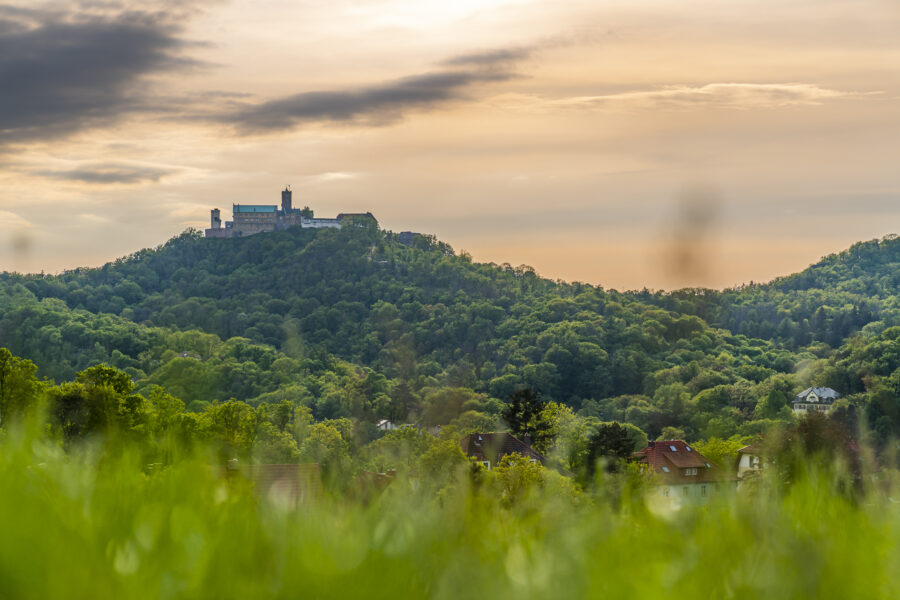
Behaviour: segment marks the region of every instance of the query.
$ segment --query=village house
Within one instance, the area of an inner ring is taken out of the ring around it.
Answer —
[[[675,507],[688,503],[703,503],[713,496],[736,487],[736,477],[729,473],[724,473],[688,444],[680,440],[666,440],[662,441],[649,442],[648,446],[632,455],[635,462],[647,471],[654,475],[656,482],[651,493],[660,502]]]
[[[822,412],[826,413],[830,411],[833,405],[834,401],[842,396],[832,388],[824,387],[811,387],[796,395],[792,403],[793,413],[801,416],[809,412]]]
[[[754,443],[743,447],[738,450],[738,458],[737,475],[740,480],[746,473],[759,471],[761,467],[762,451],[759,443]]]
[[[391,421],[386,419],[382,419],[377,422],[376,425],[377,428],[382,431],[393,431],[398,429],[402,426],[397,425]]]
[[[504,456],[515,453],[522,455],[534,462],[544,465],[546,461],[545,457],[527,444],[507,432],[493,433],[475,433],[467,435],[459,442],[464,453],[469,457],[473,458],[485,466],[489,470],[497,466]]]

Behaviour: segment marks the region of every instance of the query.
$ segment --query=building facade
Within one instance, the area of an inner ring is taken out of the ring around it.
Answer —
[[[736,489],[736,476],[722,472],[705,457],[683,441],[678,440],[651,441],[644,449],[633,454],[633,460],[643,469],[654,476],[654,483],[651,487],[650,501],[661,507],[675,508],[688,503],[704,503],[714,496]]]
[[[826,413],[830,411],[835,401],[842,396],[832,388],[824,387],[810,387],[799,394],[795,397],[792,403],[793,412],[797,415],[802,415],[811,412],[822,412]]]
[[[522,455],[534,462],[544,465],[546,461],[545,457],[525,442],[506,432],[493,432],[489,433],[471,433],[460,440],[460,447],[467,456],[479,462],[489,470],[497,466],[505,455],[516,453]]]
[[[761,469],[762,461],[762,453],[760,444],[754,443],[738,449],[738,456],[737,475],[740,480],[747,472],[757,472]]]

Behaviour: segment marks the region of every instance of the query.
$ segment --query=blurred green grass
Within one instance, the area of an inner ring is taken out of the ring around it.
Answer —
[[[661,515],[649,511],[640,497],[625,497],[613,504],[603,497],[576,499],[537,489],[511,506],[464,477],[441,493],[399,479],[379,499],[367,504],[333,496],[289,509],[256,495],[245,480],[222,480],[203,455],[148,469],[138,451],[119,446],[113,452],[96,443],[68,453],[36,433],[5,432],[0,442],[0,599],[56,598],[370,598],[647,598],[664,595],[668,598],[899,598],[900,519],[885,485],[854,498],[838,493],[829,476],[809,473],[787,489],[759,486],[754,493],[729,494],[710,504]]]

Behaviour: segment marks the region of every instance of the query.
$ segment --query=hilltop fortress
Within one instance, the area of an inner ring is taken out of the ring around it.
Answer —
[[[372,213],[341,213],[335,218],[314,218],[313,211],[308,208],[298,209],[292,207],[292,192],[288,186],[281,194],[281,210],[275,205],[257,205],[233,204],[233,221],[222,222],[219,208],[211,209],[210,228],[205,230],[205,238],[227,238],[249,236],[257,233],[274,231],[296,226],[303,228],[341,228],[343,224],[349,220],[365,219],[377,222]]]

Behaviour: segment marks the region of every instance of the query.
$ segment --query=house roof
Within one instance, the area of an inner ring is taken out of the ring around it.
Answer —
[[[832,401],[841,397],[841,396],[838,392],[831,388],[825,387],[810,387],[795,396],[794,402],[800,402],[805,400],[810,394],[814,393],[817,398],[824,400],[830,400]]]
[[[737,452],[740,454],[759,455],[761,452],[761,448],[759,443],[755,442],[751,444],[740,448]]]
[[[659,476],[662,482],[670,484],[685,483],[702,483],[731,480],[735,478],[723,473],[705,457],[683,441],[679,440],[651,441],[648,446],[632,455],[637,462],[647,465],[653,472]],[[697,468],[697,475],[685,475],[686,469]]]
[[[498,462],[504,456],[508,454],[517,453],[545,464],[546,458],[521,440],[506,432],[493,432],[491,433],[473,433],[466,436],[460,441],[460,446],[465,454],[478,460],[489,460],[493,463]]]

